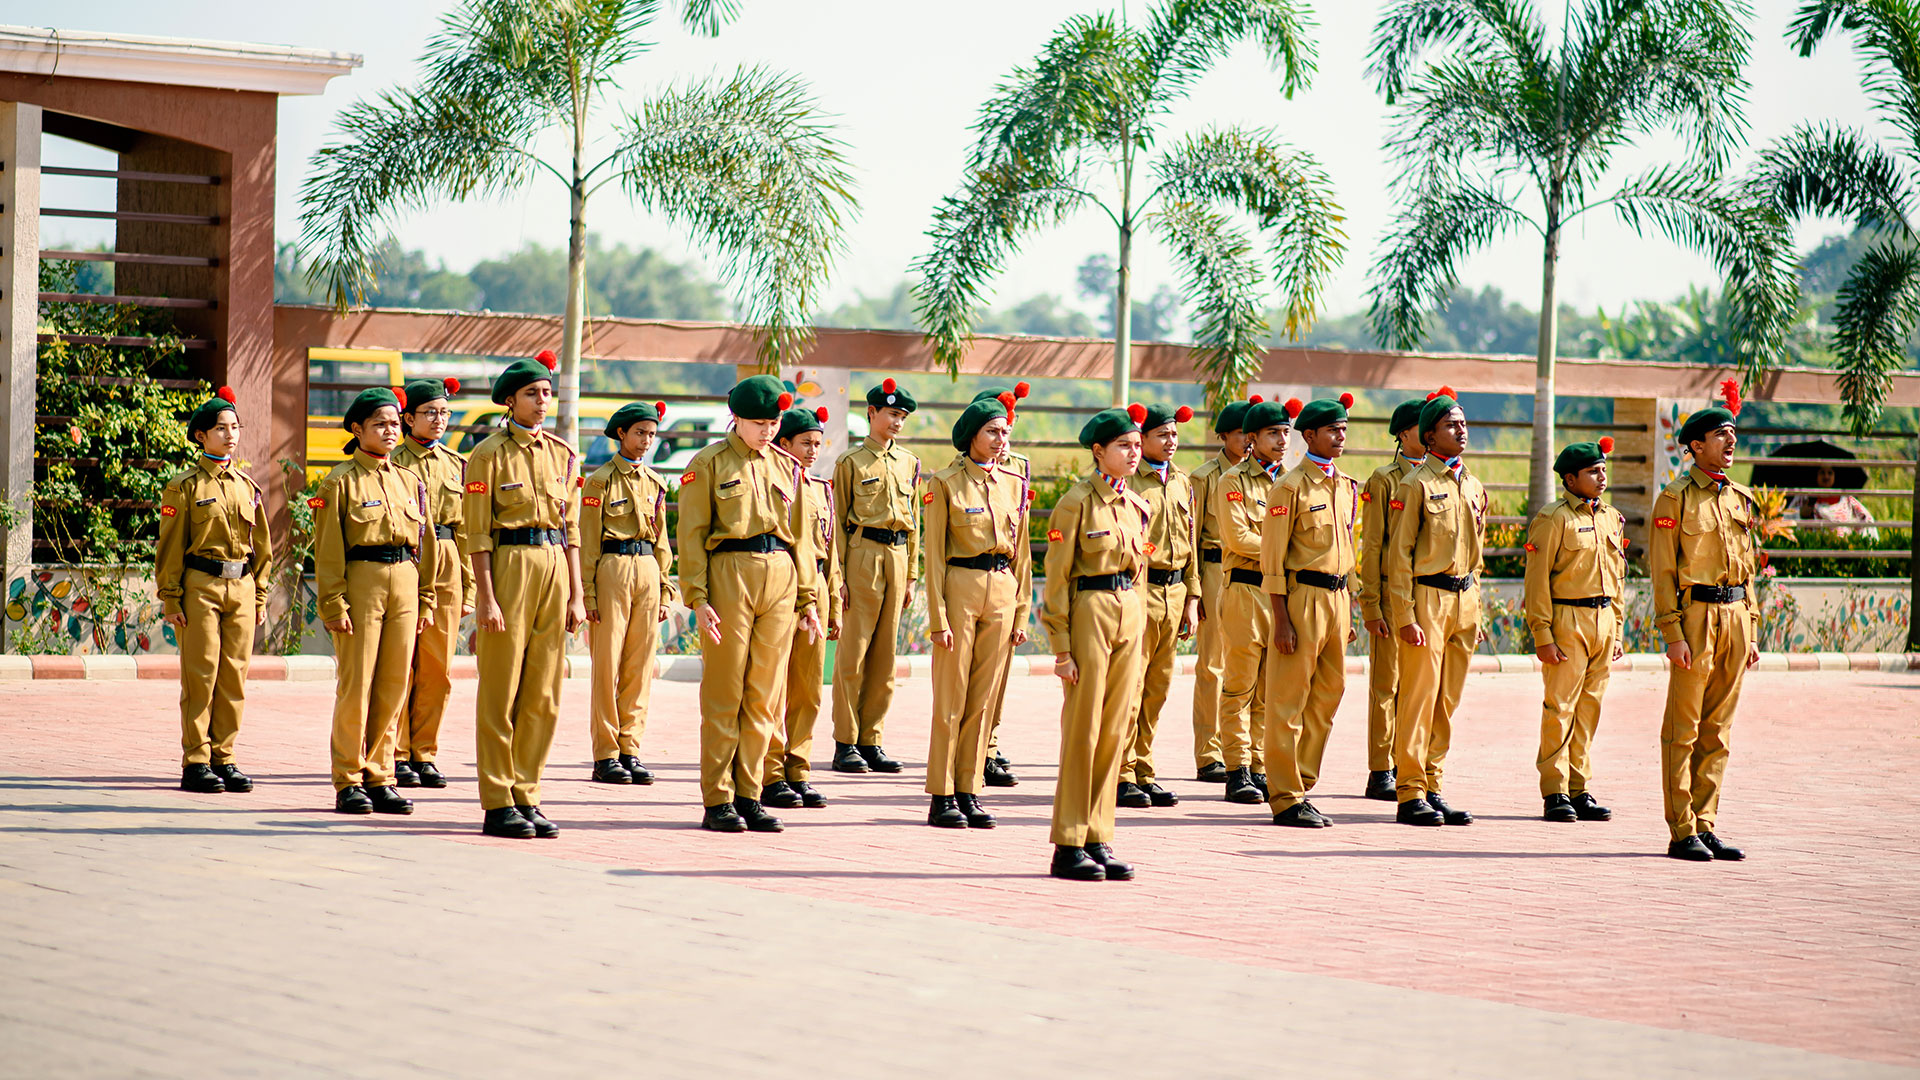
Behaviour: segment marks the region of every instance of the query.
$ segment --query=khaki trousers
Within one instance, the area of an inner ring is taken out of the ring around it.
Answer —
[[[1610,665],[1618,633],[1618,618],[1614,608],[1583,608],[1555,604],[1552,625],[1553,641],[1568,657],[1558,664],[1542,664],[1544,692],[1538,765],[1541,795],[1576,795],[1587,792],[1591,777],[1591,747],[1610,674]]]
[[[597,563],[594,586],[600,620],[588,626],[592,660],[590,724],[593,757],[597,761],[622,755],[635,756],[646,728],[655,655],[659,639],[659,614],[661,587],[658,561],[651,555],[604,555]]]
[[[561,545],[506,545],[495,548],[491,555],[494,596],[505,617],[506,629],[497,633],[483,629],[477,634],[476,743],[477,779],[483,809],[539,805],[540,781],[555,731],[565,660],[565,617],[569,594],[567,550]]]
[[[1287,612],[1298,642],[1292,655],[1271,648],[1267,659],[1266,749],[1271,810],[1278,814],[1303,800],[1317,782],[1333,720],[1345,689],[1344,650],[1352,623],[1352,604],[1347,590],[1330,590],[1294,583],[1287,595]]]
[[[1729,751],[1729,737],[1751,646],[1751,620],[1745,604],[1708,604],[1687,602],[1682,615],[1682,630],[1693,656],[1691,668],[1671,667],[1661,737],[1666,818],[1674,840],[1714,830],[1721,787]]]
[[[1118,778],[1142,673],[1145,624],[1144,606],[1138,590],[1083,590],[1075,593],[1070,614],[1071,654],[1078,668],[1078,683],[1064,686],[1059,776],[1053,801],[1051,840],[1055,845],[1072,846],[1112,842]]]
[[[222,579],[188,568],[183,574],[182,612],[187,622],[178,635],[182,687],[180,700],[183,765],[231,763],[244,708],[245,682],[250,664],[256,621],[255,583],[252,578]]]
[[[1145,612],[1143,686],[1126,757],[1119,777],[1119,781],[1140,784],[1152,782],[1156,776],[1152,753],[1159,717],[1167,699],[1176,661],[1175,648],[1187,595],[1185,584],[1177,582],[1168,586],[1146,585],[1144,590]]]
[[[925,792],[934,795],[980,792],[987,745],[986,717],[989,703],[1004,692],[1018,582],[1010,571],[997,572],[949,567],[945,579],[945,607],[954,645],[950,651],[935,645],[932,651],[933,705]]]
[[[433,625],[420,633],[415,644],[408,701],[397,726],[394,749],[396,757],[417,762],[431,762],[437,758],[438,738],[451,688],[450,659],[455,654],[462,615],[461,571],[466,559],[453,539],[437,539],[434,620]]]
[[[1266,696],[1266,661],[1271,634],[1272,614],[1267,594],[1259,586],[1229,581],[1223,590],[1221,605],[1224,622],[1218,631],[1226,638],[1217,733],[1227,769],[1250,768],[1256,775],[1266,772],[1264,752]]]
[[[1396,633],[1384,638],[1369,634],[1368,708],[1367,757],[1369,771],[1383,772],[1394,768],[1394,740],[1396,700],[1399,678],[1399,643]]]
[[[786,690],[790,653],[795,643],[797,573],[791,553],[718,552],[711,555],[708,572],[709,602],[721,619],[719,643],[702,634],[701,725],[701,783],[703,806],[719,806],[739,798],[759,800],[764,768]]]
[[[823,700],[823,677],[827,646],[824,636],[809,642],[805,634],[796,632],[790,654],[782,706],[777,710],[784,722],[776,724],[769,743],[763,778],[763,787],[776,781],[801,782],[810,780],[812,743]],[[825,589],[826,575],[817,575],[817,588]]]
[[[1195,682],[1192,711],[1196,770],[1222,761],[1222,750],[1218,732],[1222,672],[1227,635],[1221,606],[1225,577],[1222,563],[1202,561],[1200,566],[1202,603],[1205,616],[1196,630]]]
[[[392,564],[350,560],[346,565],[346,596],[353,633],[331,633],[336,661],[336,694],[330,743],[332,783],[336,791],[352,785],[387,786],[393,785],[394,736],[406,710],[418,619],[418,566],[410,560]]]
[[[1415,624],[1425,632],[1427,644],[1415,647],[1398,638],[1400,684],[1396,698],[1394,736],[1398,801],[1405,802],[1442,790],[1443,766],[1451,741],[1451,719],[1459,704],[1470,660],[1478,641],[1481,593],[1477,583],[1461,594],[1416,583],[1413,587]]]
[[[833,687],[834,737],[840,743],[874,746],[881,743],[886,715],[894,693],[896,644],[902,610],[907,598],[907,581],[910,571],[907,545],[886,545],[867,539],[857,532],[850,538],[845,582],[848,596],[837,646]]]

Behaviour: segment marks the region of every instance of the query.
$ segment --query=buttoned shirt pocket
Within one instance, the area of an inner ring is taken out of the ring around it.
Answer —
[[[602,502],[602,515],[606,518],[622,518],[632,515],[635,511],[635,500],[630,497],[624,496],[617,499],[607,499]]]
[[[1464,494],[1426,485],[1423,491],[1424,529],[1449,537],[1456,535],[1458,531],[1458,511],[1462,508],[1458,505]]]
[[[237,493],[238,515],[249,531],[256,522],[259,511],[254,502],[251,491],[243,490]]]
[[[748,484],[746,479],[742,477],[736,477],[729,480],[722,481],[714,487],[713,493],[715,500],[726,501],[737,499],[746,495],[748,491]]]
[[[1690,536],[1698,536],[1716,531],[1717,527],[1717,517],[1714,504],[1716,500],[1709,498],[1696,500],[1691,507],[1685,508],[1681,516],[1681,531]]]
[[[524,508],[533,500],[535,493],[530,484],[522,478],[499,483],[495,490],[495,502],[504,510]]]
[[[1568,523],[1562,532],[1561,541],[1562,545],[1571,549],[1590,549],[1598,544],[1600,527],[1597,521],[1581,522],[1576,520]]]

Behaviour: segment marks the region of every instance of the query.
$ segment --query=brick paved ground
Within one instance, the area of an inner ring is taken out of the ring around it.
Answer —
[[[326,686],[254,683],[241,757],[262,785],[251,797],[173,792],[173,689],[157,682],[0,684],[0,970],[0,1075],[570,1074],[626,1062],[655,1075],[689,1075],[786,1062],[828,1075],[1141,1072],[1229,1077],[1265,1070],[1375,1076],[1388,1069],[1473,1075],[1920,1075],[1920,848],[1884,781],[1920,766],[1920,676],[1764,673],[1749,679],[1720,830],[1754,856],[1742,865],[1668,862],[1654,771],[1662,677],[1617,674],[1598,748],[1597,790],[1617,811],[1612,824],[1542,824],[1532,770],[1537,676],[1475,676],[1457,734],[1448,793],[1482,818],[1472,829],[1414,830],[1390,824],[1391,807],[1352,797],[1364,775],[1356,700],[1341,712],[1319,803],[1340,825],[1318,833],[1276,829],[1190,780],[1185,679],[1177,681],[1160,763],[1186,801],[1172,810],[1124,811],[1117,848],[1142,869],[1137,882],[1078,886],[1042,876],[1059,690],[1045,679],[1020,680],[1005,743],[1026,782],[990,800],[1004,823],[994,833],[927,830],[919,781],[929,689],[923,679],[902,684],[888,748],[914,766],[900,778],[816,776],[832,807],[787,813],[783,836],[718,836],[698,831],[692,685],[662,683],[646,757],[662,778],[650,788],[606,788],[586,781],[585,683],[571,682],[544,805],[567,832],[555,842],[479,838],[471,777],[470,684],[459,687],[445,761],[456,782],[408,819],[346,819],[327,813]]]

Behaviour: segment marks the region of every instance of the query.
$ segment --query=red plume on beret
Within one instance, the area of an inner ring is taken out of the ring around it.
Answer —
[[[794,401],[793,394],[784,392],[780,396],[777,403],[777,408],[783,411],[792,407]]]
[[[1351,393],[1342,393],[1338,399],[1342,407],[1349,409],[1353,407],[1355,399]]]
[[[1293,397],[1288,399],[1285,403],[1284,407],[1287,414],[1290,419],[1296,418],[1304,407],[1304,403],[1298,397]]]
[[[657,401],[653,404],[658,417],[663,418],[667,410],[667,404],[663,401]]]
[[[1017,399],[1023,399],[1030,395],[1031,389],[1030,384],[1025,381],[1016,382],[1013,392],[1013,396]]]
[[[1742,408],[1742,404],[1738,379],[1728,378],[1720,383],[1719,391],[1728,409],[1733,415],[1738,416]]]
[[[223,385],[216,392],[215,396],[231,404],[237,403],[235,394],[231,387]]]
[[[1457,400],[1457,395],[1451,387],[1443,384],[1438,390],[1427,395],[1426,400],[1433,400],[1434,398],[1443,396]]]
[[[1611,436],[1603,436],[1598,441],[1599,449],[1603,455],[1609,455],[1614,451],[1615,441]]]
[[[551,349],[543,349],[536,355],[535,360],[545,366],[548,370],[552,371],[557,369],[557,356]]]
[[[1010,419],[1013,414],[1018,396],[1017,392],[1002,392],[996,396],[996,400],[1004,406]]]
[[[1190,421],[1193,416],[1193,411],[1189,406],[1182,405],[1176,411],[1174,415],[1174,419],[1176,423],[1184,423]]]
[[[1258,394],[1252,394],[1248,400],[1249,404],[1256,404],[1261,403],[1264,399],[1262,395]]]
[[[816,419],[824,424],[829,418],[829,410],[824,406],[816,408],[815,413]]]
[[[451,395],[459,392],[460,384],[457,378],[449,377],[442,380],[446,393]]]
[[[1137,402],[1128,405],[1126,410],[1127,414],[1134,424],[1139,424],[1143,423],[1146,417],[1147,413],[1145,406]]]
[[[394,386],[392,391],[398,402],[401,411],[405,411],[407,407],[407,398],[403,387],[399,386]]]
[[[897,386],[895,380],[889,377],[884,379],[881,388],[883,393],[892,394],[896,392]]]

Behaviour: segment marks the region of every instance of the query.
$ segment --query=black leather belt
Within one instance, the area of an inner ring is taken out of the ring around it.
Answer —
[[[1221,563],[1223,556],[1222,548],[1203,548],[1201,551],[1201,561],[1207,563]]]
[[[602,540],[601,549],[603,554],[638,555],[652,555],[656,549],[652,541],[637,539],[624,539],[606,538]]]
[[[950,558],[946,560],[948,566],[982,571],[997,572],[1009,570],[1012,564],[1011,558],[1007,555],[999,553],[990,553],[971,557],[959,558]]]
[[[1258,570],[1243,568],[1234,568],[1229,571],[1229,579],[1230,583],[1251,585],[1257,587],[1261,586],[1264,581],[1264,575]]]
[[[1471,575],[1460,577],[1442,574],[1416,576],[1415,581],[1419,584],[1456,593],[1463,593],[1474,585],[1476,579]]]
[[[1559,606],[1566,606],[1579,608],[1598,609],[1611,607],[1612,599],[1608,596],[1594,596],[1596,597],[1572,598],[1552,598],[1552,604]]]
[[[1150,584],[1163,587],[1174,584],[1182,580],[1181,572],[1174,569],[1164,569],[1148,568],[1147,573],[1147,579]]]
[[[412,559],[414,555],[414,548],[406,545],[357,545],[347,548],[345,560],[349,562],[357,561],[393,564]]]
[[[791,545],[773,533],[764,533],[750,538],[722,540],[711,549],[714,553],[728,552],[767,553],[778,551],[791,551]]]
[[[217,577],[227,579],[235,579],[243,577],[249,573],[251,564],[251,556],[242,561],[228,561],[214,560],[190,553],[183,556],[183,566]]]
[[[1130,575],[1120,574],[1081,576],[1077,578],[1077,587],[1082,590],[1111,591],[1124,591],[1133,589],[1133,579]]]
[[[503,528],[495,531],[495,542],[497,546],[523,545],[528,546],[555,545],[565,545],[565,529],[519,528]]]
[[[1330,591],[1340,591],[1347,589],[1347,578],[1342,575],[1335,575],[1309,570],[1299,570],[1294,572],[1295,582]]]
[[[867,539],[892,546],[896,546],[907,543],[911,536],[911,530],[893,530],[862,526],[860,530],[860,535]]]
[[[451,540],[455,539],[455,528],[451,525],[434,525],[434,536],[440,540]]]
[[[1689,593],[1692,600],[1703,603],[1725,604],[1741,601],[1746,595],[1746,585],[1718,586],[1697,584],[1690,587]]]

